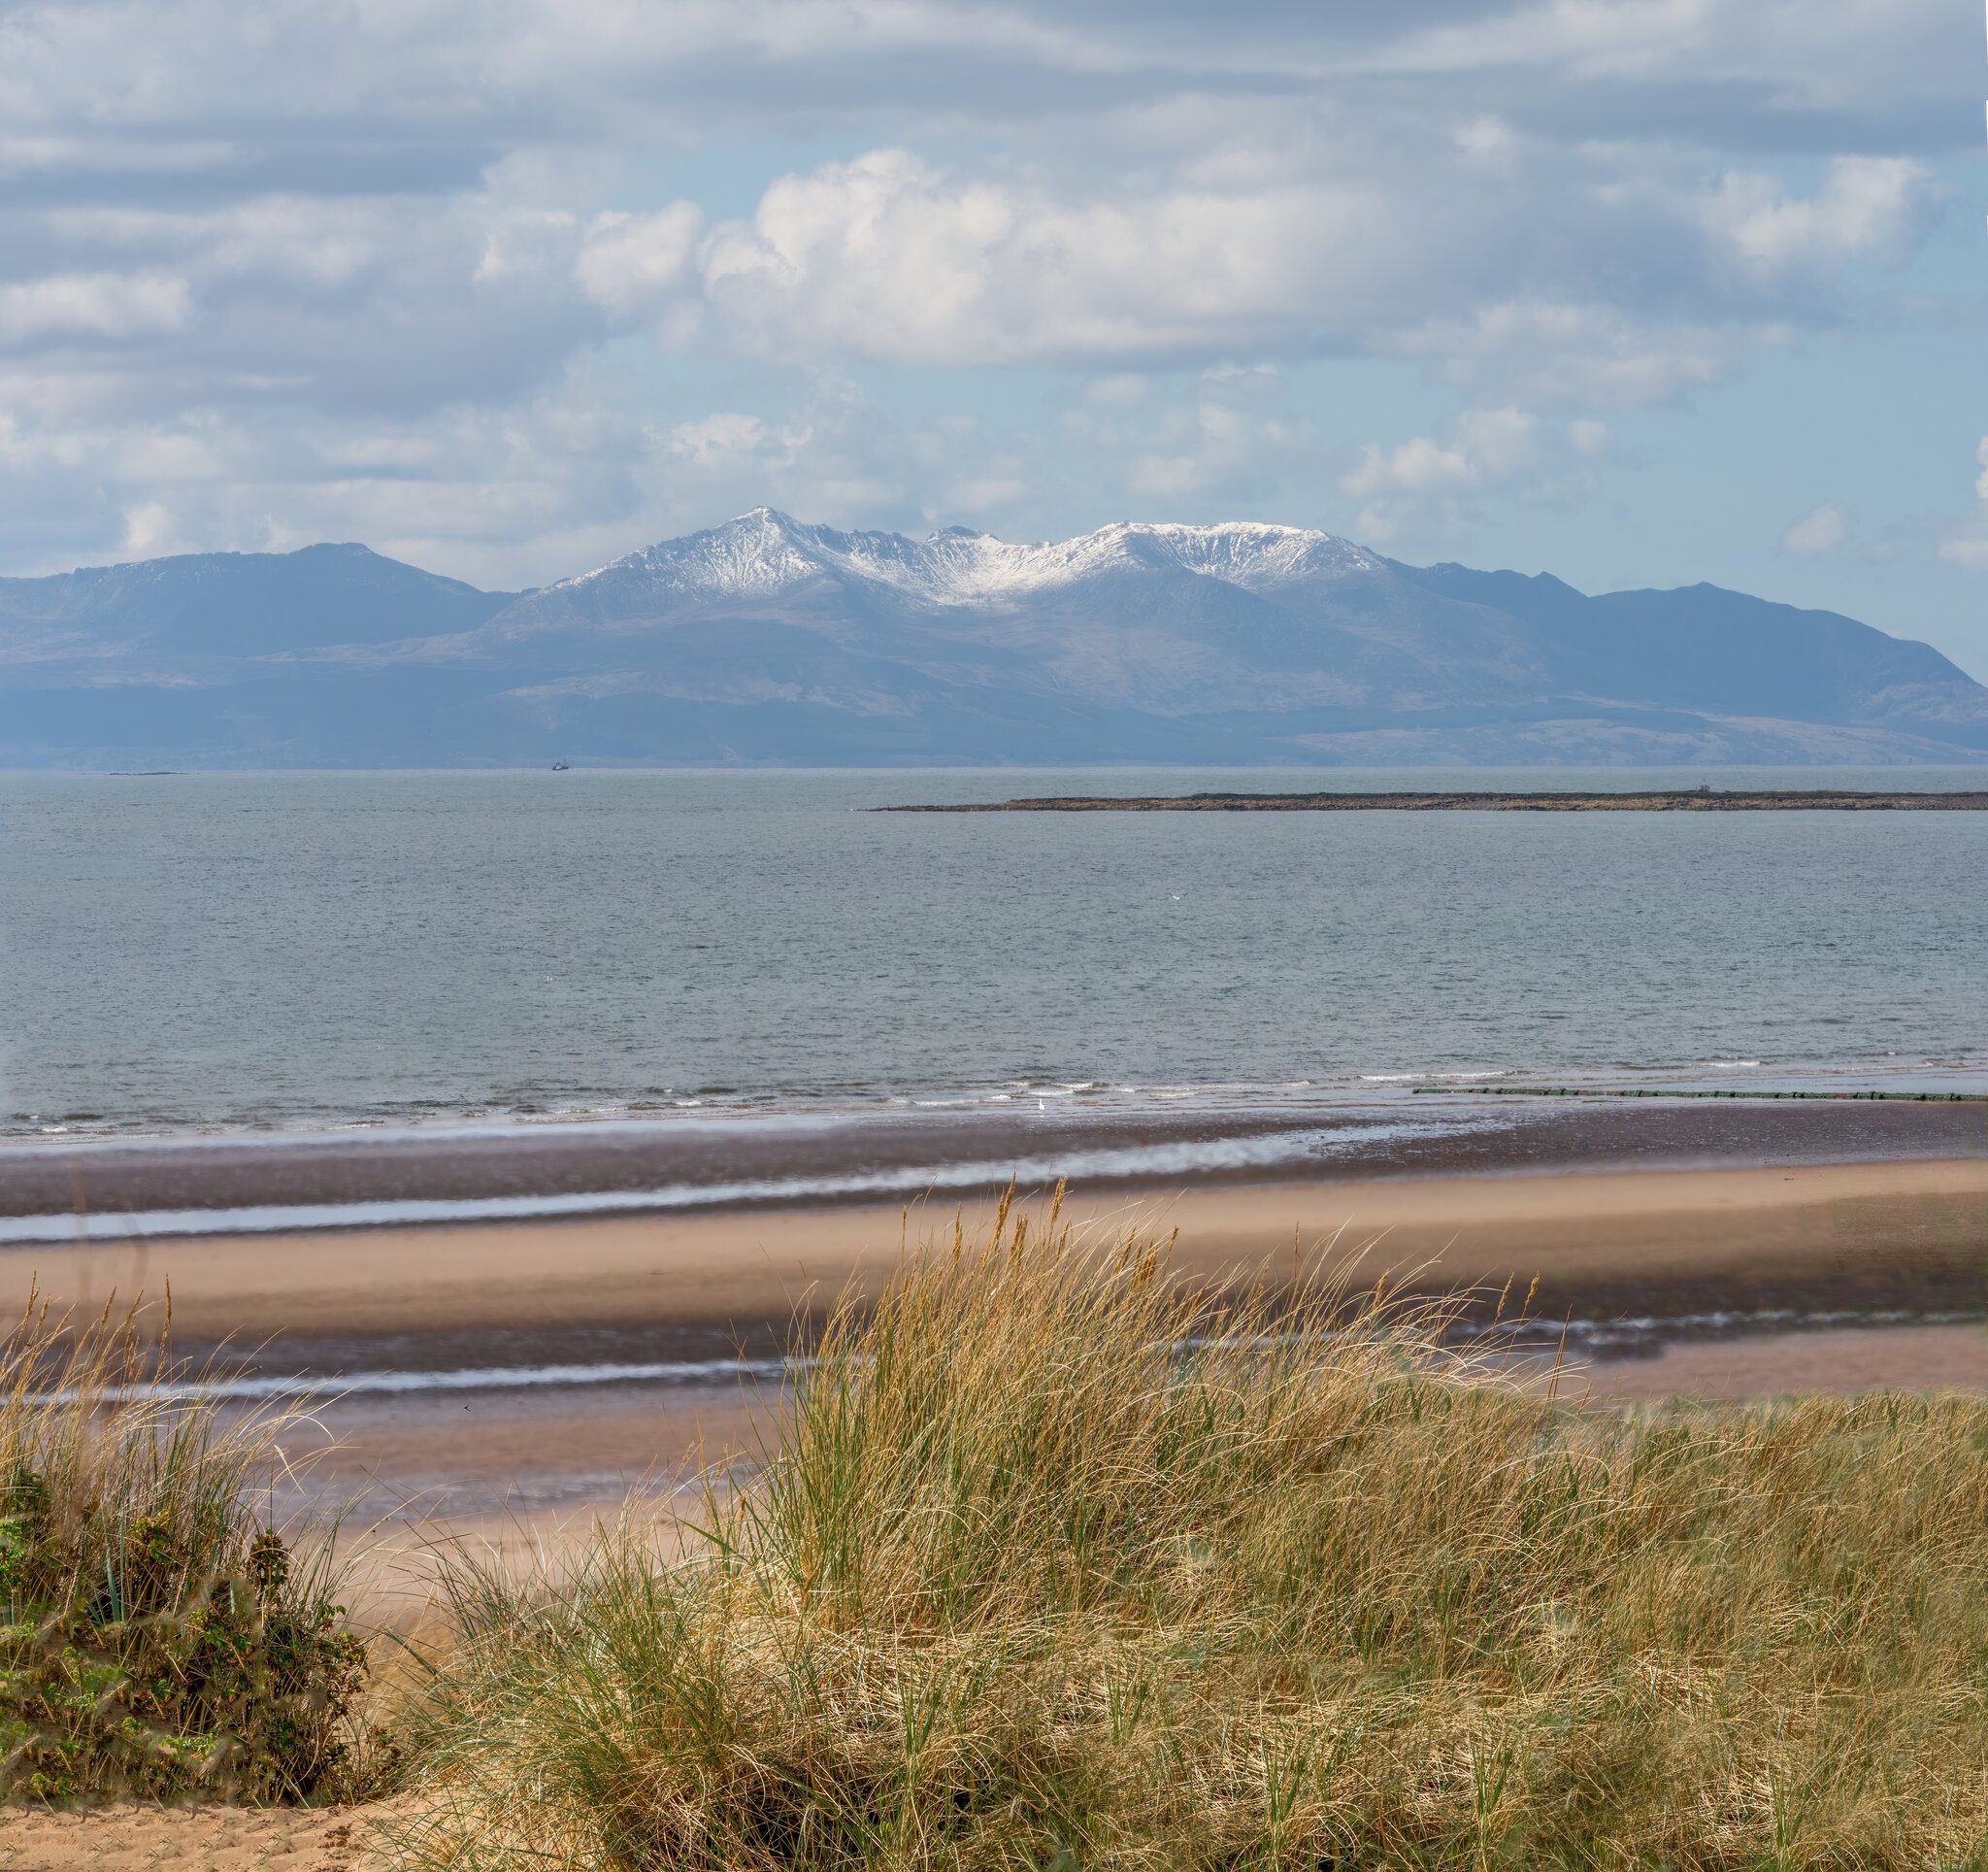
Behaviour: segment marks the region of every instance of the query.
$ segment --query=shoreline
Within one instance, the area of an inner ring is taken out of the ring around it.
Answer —
[[[1976,1311],[1988,1306],[1988,1155],[1796,1163],[1561,1167],[1555,1174],[1335,1175],[1289,1181],[1076,1190],[1068,1214],[1093,1232],[1111,1235],[1138,1221],[1177,1232],[1176,1262],[1185,1277],[1223,1285],[1331,1256],[1357,1260],[1361,1275],[1431,1293],[1540,1281],[1536,1313],[1594,1320]],[[990,1199],[976,1193],[923,1202],[784,1206],[522,1222],[37,1244],[0,1253],[0,1307],[22,1307],[31,1286],[59,1308],[172,1287],[176,1337],[184,1348],[258,1346],[257,1369],[276,1369],[275,1346],[296,1348],[308,1371],[548,1366],[611,1360],[706,1360],[749,1345],[774,1350],[791,1322],[847,1287],[869,1291],[920,1231],[977,1225]]]
[[[343,1228],[550,1224],[588,1217],[747,1214],[982,1199],[1011,1182],[1030,1189],[1067,1180],[1088,1194],[1588,1172],[1988,1158],[1988,1102],[1942,1098],[1618,1096],[1608,1089],[1544,1098],[1513,1095],[1529,1089],[1475,1086],[1421,1098],[1410,1093],[1225,1107],[1098,1108],[1071,1100],[1051,1106],[857,1115],[728,1114],[521,1126],[492,1125],[217,1137],[48,1139],[0,1146],[0,1256],[76,1243],[239,1235],[268,1240]]]
[[[365,1522],[577,1511],[677,1483],[718,1454],[748,1448],[782,1382],[781,1353],[842,1293],[874,1294],[910,1238],[980,1224],[990,1205],[977,1196],[919,1204],[792,1205],[657,1215],[22,1247],[0,1252],[0,1307],[24,1308],[30,1291],[91,1316],[116,1293],[172,1294],[175,1351],[196,1360],[212,1355],[266,1388],[305,1386],[321,1401],[289,1441],[301,1468],[289,1503],[335,1499]],[[1512,1309],[1537,1276],[1532,1314],[1543,1329],[1509,1352],[1516,1371],[1549,1372],[1569,1319],[1563,1391],[1622,1408],[1671,1396],[1958,1385],[1988,1386],[1988,1154],[1835,1162],[1554,1166],[1552,1174],[1480,1170],[1076,1191],[1070,1217],[1105,1241],[1137,1224],[1176,1233],[1174,1263],[1189,1281],[1237,1287],[1340,1266],[1349,1282],[1436,1295],[1472,1287],[1480,1325],[1508,1284]]]

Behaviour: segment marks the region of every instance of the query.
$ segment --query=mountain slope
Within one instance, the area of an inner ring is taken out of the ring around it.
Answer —
[[[1487,574],[1448,565],[1420,570],[1400,567],[1405,577],[1437,594],[1494,605],[1529,622],[1559,652],[1563,672],[1579,673],[1598,690],[1724,716],[1773,716],[1826,722],[1966,719],[1968,710],[1945,716],[1932,698],[1950,706],[1971,685],[1954,665],[1927,645],[1897,639],[1838,614],[1796,609],[1703,584],[1684,589],[1622,591],[1589,599],[1547,575]]]
[[[22,663],[101,662],[111,658],[156,657],[164,667],[203,658],[251,658],[435,636],[473,628],[503,608],[513,594],[491,593],[408,566],[354,544],[326,544],[287,553],[184,555],[33,579],[0,579],[0,670]]]
[[[0,584],[0,760],[13,764],[472,764],[548,760],[834,764],[948,762],[1901,761],[1988,759],[1988,692],[1935,651],[1828,613],[1804,612],[1710,587],[1587,597],[1551,577],[1405,566],[1326,534],[1282,526],[1117,524],[1070,541],[1017,545],[954,527],[923,539],[810,526],[765,508],[528,594],[482,593],[348,546],[279,555],[215,554]]]

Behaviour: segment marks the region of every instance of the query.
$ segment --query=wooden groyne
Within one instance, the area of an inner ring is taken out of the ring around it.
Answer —
[[[1923,812],[1988,811],[1988,791],[1716,790],[1703,788],[1614,792],[1532,791],[1204,792],[1178,796],[1124,796],[1089,795],[1013,798],[1006,801],[898,805],[872,809],[891,813],[1117,812],[1593,812],[1901,811]]]
[[[1687,1089],[1558,1086],[1414,1086],[1412,1092],[1427,1095],[1482,1095],[1540,1098],[1644,1098],[1736,1100],[1741,1101],[1779,1100],[1913,1102],[1965,1102],[1988,1104],[1988,1093],[1800,1089],[1755,1090],[1733,1088]]]

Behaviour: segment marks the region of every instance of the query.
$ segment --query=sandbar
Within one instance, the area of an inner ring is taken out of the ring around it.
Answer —
[[[1779,1309],[1943,1311],[1988,1305],[1988,1157],[1848,1163],[1295,1181],[1179,1189],[1164,1186],[1073,1198],[1069,1213],[1093,1233],[1142,1226],[1177,1232],[1176,1265],[1194,1278],[1243,1280],[1331,1254],[1428,1291],[1538,1281],[1540,1309],[1587,1317]],[[874,1290],[907,1244],[963,1215],[971,1230],[987,1208],[979,1198],[966,1204],[803,1206],[681,1214],[17,1248],[0,1254],[0,1306],[20,1307],[32,1287],[60,1306],[99,1307],[111,1292],[172,1292],[175,1331],[183,1345],[295,1346],[314,1354],[344,1347],[340,1369],[390,1361],[405,1366],[604,1356],[665,1332],[678,1347],[765,1340],[848,1287]]]

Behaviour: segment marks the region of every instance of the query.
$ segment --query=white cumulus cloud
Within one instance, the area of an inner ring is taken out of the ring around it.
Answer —
[[[1779,544],[1781,552],[1799,558],[1810,558],[1823,556],[1837,550],[1847,536],[1849,519],[1846,510],[1839,505],[1826,503],[1815,506],[1793,521],[1782,534]]]
[[[619,317],[660,313],[674,305],[694,283],[694,264],[705,217],[695,202],[677,201],[651,214],[611,213],[596,217],[577,259],[577,273],[586,297]]]
[[[1368,444],[1357,466],[1340,480],[1341,491],[1363,504],[1357,526],[1363,538],[1384,543],[1411,530],[1467,517],[1480,498],[1498,494],[1532,501],[1562,499],[1591,485],[1593,463],[1612,446],[1607,426],[1588,418],[1551,426],[1524,409],[1507,407],[1465,410],[1443,436],[1419,435],[1390,448]]]
[[[1939,556],[1947,562],[1971,570],[1988,570],[1988,511],[1983,511],[1971,527],[1942,541],[1938,549]],[[1975,491],[1982,502],[1988,505],[1988,437],[1984,437],[1979,446],[1976,458],[1981,470],[1975,481]]]
[[[1348,292],[1369,292],[1373,267],[1359,257],[1385,245],[1386,205],[1363,181],[1333,179],[1229,193],[1197,188],[1068,194],[1037,181],[955,174],[904,150],[881,150],[773,183],[750,218],[714,228],[704,258],[705,293],[744,345],[784,356],[833,352],[937,366],[1161,359],[1293,345],[1312,320],[1345,308]]]
[[[557,0],[267,1],[247,31],[232,0],[0,0],[0,570],[47,569],[153,540],[222,546],[359,535],[490,581],[547,578],[655,529],[765,498],[844,520],[953,517],[1052,532],[1133,510],[1270,511],[1315,522],[1363,506],[1380,526],[1436,528],[1496,501],[1574,498],[1616,459],[1605,423],[1621,411],[1703,400],[1768,353],[1796,358],[1815,333],[1877,329],[1938,209],[1938,164],[1977,136],[1965,97],[1979,26],[1947,0],[1243,0],[1216,10],[1185,0]],[[1347,411],[1405,367],[1463,409],[1388,432],[1334,406],[1336,372],[1368,372]]]
[[[1714,234],[1731,248],[1745,267],[1771,277],[1802,270],[1827,270],[1872,253],[1896,252],[1907,242],[1928,206],[1928,174],[1923,164],[1904,157],[1843,156],[1831,162],[1823,186],[1810,196],[1796,196],[1776,178],[1760,174],[1729,175],[1706,201],[1706,219]]]

